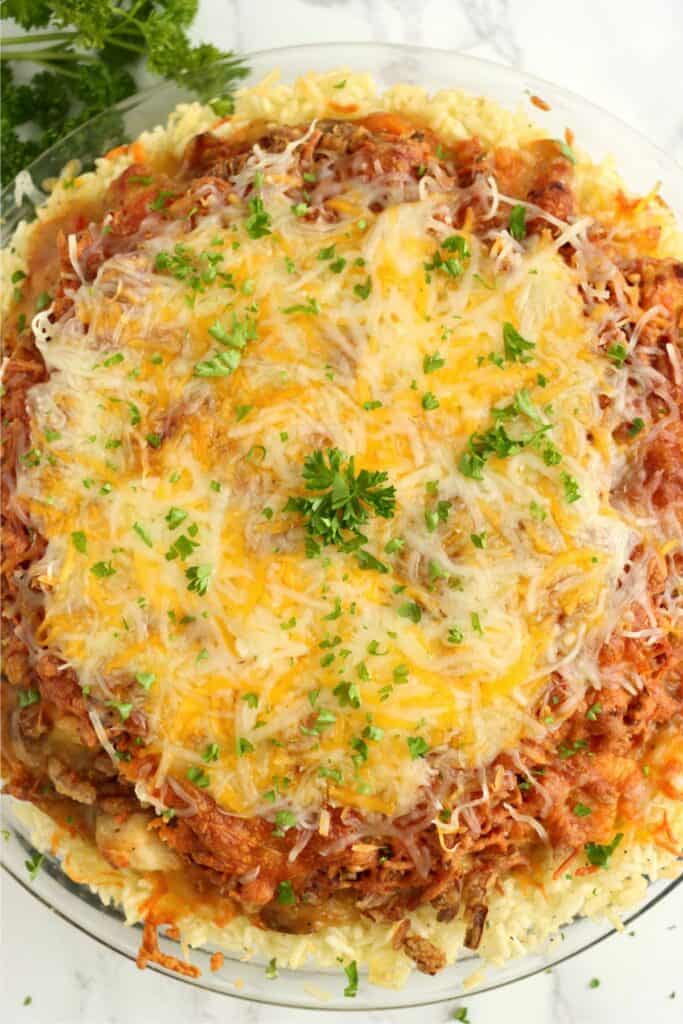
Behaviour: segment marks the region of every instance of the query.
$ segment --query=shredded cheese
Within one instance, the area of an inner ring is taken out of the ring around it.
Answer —
[[[40,640],[58,650],[93,696],[110,699],[118,683],[137,684],[132,702],[148,719],[147,749],[160,759],[144,790],[148,803],[165,780],[199,777],[223,808],[238,814],[268,814],[290,807],[323,835],[330,831],[325,802],[390,815],[407,811],[446,755],[463,767],[480,766],[542,728],[530,713],[557,670],[577,694],[598,679],[598,653],[628,604],[646,593],[645,579],[623,576],[632,554],[651,529],[610,504],[610,489],[623,470],[623,457],[597,396],[613,395],[615,415],[627,398],[600,346],[604,309],[598,302],[586,313],[586,259],[572,267],[557,253],[561,243],[586,248],[586,219],[569,225],[526,205],[562,231],[559,240],[543,233],[521,245],[503,230],[483,240],[462,229],[469,253],[458,279],[424,267],[454,230],[440,216],[446,199],[433,179],[413,199],[373,213],[378,184],[352,184],[336,201],[338,222],[309,222],[297,216],[285,194],[293,155],[304,137],[274,156],[256,149],[236,182],[238,203],[215,191],[193,230],[172,220],[130,254],[106,260],[93,283],[76,288],[73,307],[55,325],[41,312],[32,323],[50,378],[30,391],[31,433],[39,456],[21,468],[17,489],[49,543],[37,571],[51,574]],[[330,549],[307,559],[302,522],[283,510],[289,496],[304,493],[301,469],[306,454],[334,446],[355,457],[356,467],[386,472],[397,493],[396,514],[367,524],[368,548],[390,571],[363,570],[352,556]],[[462,474],[458,462],[472,435],[486,431],[517,395],[526,432],[541,424],[562,462],[543,457],[543,443],[525,446],[509,458],[489,457],[480,479]],[[222,376],[197,373],[228,349],[219,338],[251,322],[255,326],[234,372]],[[245,229],[248,191],[257,182],[271,232],[255,238]],[[502,330],[507,322],[534,345],[526,360],[506,359]],[[186,266],[219,272],[194,289],[167,268],[174,253]],[[490,181],[490,218],[510,199]],[[90,718],[105,749],[116,755],[94,710]],[[359,699],[343,702],[338,687],[355,683]],[[456,808],[449,833],[477,801]],[[76,274],[83,280],[72,235],[68,252]]]

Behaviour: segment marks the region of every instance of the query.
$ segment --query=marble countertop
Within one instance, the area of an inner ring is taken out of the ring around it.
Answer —
[[[201,0],[195,36],[242,52],[304,42],[366,40],[439,46],[510,64],[575,90],[634,125],[683,163],[683,109],[680,70],[680,43],[683,38],[683,4],[678,0],[604,0],[548,0],[538,5],[525,0],[280,0]],[[126,960],[106,950],[49,912],[5,876],[0,891],[0,1000],[2,1019],[10,1024],[142,1024],[279,1024],[330,1023],[341,1019],[340,1013],[281,1010],[247,1004],[200,991],[150,972],[139,972]],[[683,887],[643,916],[631,931],[614,937],[560,967],[505,989],[429,1009],[357,1014],[351,1019],[368,1024],[429,1024],[451,1020],[456,1006],[467,1006],[471,1024],[601,1024],[617,1016],[621,1024],[672,1024],[683,1020],[683,980],[682,975],[683,891]]]

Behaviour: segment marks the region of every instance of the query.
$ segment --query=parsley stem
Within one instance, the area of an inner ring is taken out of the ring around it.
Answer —
[[[53,32],[31,32],[30,37],[26,35],[4,36],[2,40],[3,46],[24,45],[28,42],[32,44],[57,40],[66,40],[74,38],[79,34],[75,31],[55,31]]]

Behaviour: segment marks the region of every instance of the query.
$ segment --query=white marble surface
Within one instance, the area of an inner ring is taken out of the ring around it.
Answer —
[[[509,0],[279,0],[202,0],[195,30],[197,37],[245,51],[305,42],[344,40],[402,42],[445,47],[517,66],[579,92],[628,121],[683,163],[683,94],[680,65],[683,36],[683,2],[675,0]],[[0,975],[0,1018],[7,1024],[205,1024],[301,1024],[308,1020],[328,1024],[342,1015],[323,1011],[311,1013],[259,1007],[201,992],[149,972],[141,973],[126,961],[104,949],[51,914],[5,877],[1,886]],[[616,1017],[621,1024],[672,1024],[683,1021],[683,886],[672,898],[649,911],[635,926],[635,934],[619,935],[557,969],[499,991],[429,1009],[353,1016],[363,1024],[432,1024],[453,1019],[454,1007],[466,1004],[472,1024],[601,1024]],[[589,987],[591,978],[600,978],[600,987]]]

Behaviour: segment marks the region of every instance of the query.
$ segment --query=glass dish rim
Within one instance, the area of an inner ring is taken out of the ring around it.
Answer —
[[[520,76],[530,82],[549,88],[570,100],[577,102],[600,116],[611,120],[630,133],[668,165],[671,171],[683,177],[683,164],[652,139],[642,130],[633,126],[625,119],[573,89],[555,83],[550,79],[486,58],[474,57],[458,50],[406,43],[343,40],[331,42],[310,42],[250,51],[242,55],[244,63],[248,68],[250,59],[267,57],[296,52],[339,52],[342,61],[344,51],[353,48],[369,51],[383,49],[405,55],[412,53],[434,54],[446,58],[454,58],[473,66],[482,66],[511,81],[519,81]],[[141,101],[156,96],[176,84],[165,80],[143,88],[74,129],[42,153],[22,170],[30,172],[57,149],[62,147],[81,130],[112,111],[119,110],[123,112]],[[4,210],[14,191],[14,182],[10,182],[0,192],[1,206]],[[239,81],[234,88],[240,88]]]
[[[672,155],[627,121],[577,92],[544,78],[493,60],[474,56],[455,50],[414,44],[348,40],[331,42],[311,42],[250,51],[243,56],[246,67],[253,61],[269,61],[275,69],[279,59],[300,57],[303,64],[315,70],[315,58],[338,57],[338,67],[348,63],[350,53],[368,54],[368,72],[376,74],[376,57],[382,54],[395,57],[432,56],[457,62],[461,68],[481,69],[517,90],[522,83],[528,93],[532,87],[541,95],[547,89],[559,100],[564,100],[585,116],[587,123],[598,118],[611,123],[665,167],[668,174],[683,183],[683,167]],[[615,934],[618,928],[610,927],[578,948],[536,966],[531,966],[514,977],[491,982],[472,991],[429,997],[424,995],[405,1001],[366,1006],[361,1004],[333,1008],[331,1012],[369,1013],[437,1005],[459,999],[468,999],[526,979],[565,962],[594,947]],[[64,148],[77,133],[113,110],[125,113],[179,86],[164,80],[144,88],[69,133],[24,168],[33,177],[52,154]],[[8,875],[42,904],[75,928],[104,947],[134,963],[135,956],[73,919],[19,876],[0,854],[0,863]],[[272,1005],[304,1010],[324,1010],[324,1003],[315,1006],[294,1002],[289,999],[265,999],[258,995],[221,991],[199,981],[192,981],[151,963],[157,973],[200,989],[258,1005]],[[683,881],[683,874],[669,881],[660,880],[661,889],[624,914],[623,924],[630,924],[663,899]],[[13,205],[14,181],[2,191],[3,208],[6,201]],[[460,83],[456,80],[452,86],[477,95],[468,82]],[[425,84],[429,94],[438,90]]]
[[[584,945],[555,959],[549,964],[539,964],[514,978],[498,981],[470,991],[398,1004],[394,1003],[370,1008],[359,1004],[327,1009],[324,1002],[317,1006],[285,1001],[266,1000],[242,993],[237,989],[233,992],[222,992],[204,985],[198,980],[195,984],[187,978],[153,963],[148,964],[147,968],[162,976],[182,984],[229,999],[237,999],[245,1003],[267,1006],[274,1006],[308,1012],[355,1013],[372,1013],[413,1009],[428,1006],[442,1005],[451,1001],[470,1000],[484,994],[519,983],[562,965],[594,948],[622,931],[612,925],[608,930],[592,939]],[[58,917],[71,927],[116,955],[124,958],[132,964],[136,964],[136,957],[112,944],[105,938],[92,932],[82,925],[71,919],[23,879],[5,862],[4,858],[0,858],[0,866],[7,875],[42,906]],[[635,922],[683,883],[683,872],[669,881],[662,879],[663,887],[645,903],[621,918],[624,929]],[[19,834],[17,838],[31,850],[32,845]],[[140,930],[140,923],[124,927]]]

